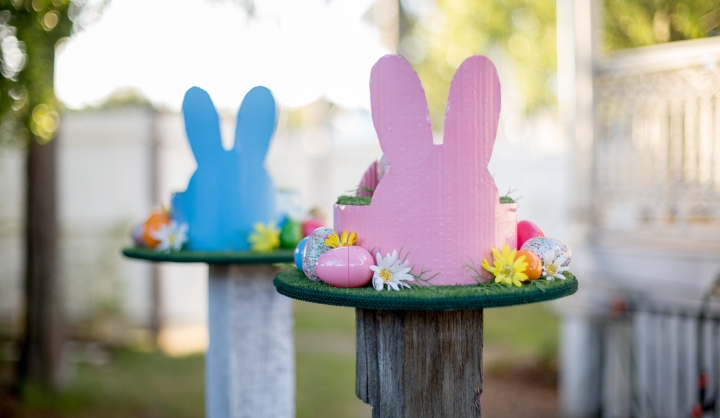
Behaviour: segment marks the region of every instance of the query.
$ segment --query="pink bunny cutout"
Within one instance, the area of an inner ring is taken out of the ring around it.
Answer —
[[[434,144],[426,98],[419,78],[408,62],[399,56],[389,55],[380,59],[372,68],[370,84],[372,116],[376,131],[390,168],[376,188],[369,206],[335,206],[335,231],[357,231],[359,245],[374,252],[390,253],[402,249],[417,276],[424,268],[428,273],[423,278],[435,276],[428,284],[439,285],[475,284],[477,274],[466,266],[474,264],[477,268],[484,257],[491,261],[491,247],[501,248],[505,243],[515,249],[516,235],[516,204],[499,204],[497,187],[487,168],[493,149],[500,113],[500,85],[495,67],[490,60],[482,56],[471,56],[463,62],[452,80],[446,112],[443,144]]]

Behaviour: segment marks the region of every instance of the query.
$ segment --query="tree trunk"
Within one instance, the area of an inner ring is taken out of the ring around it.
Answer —
[[[18,376],[21,387],[27,384],[40,387],[46,390],[57,390],[61,382],[60,376],[63,345],[62,315],[58,252],[58,224],[57,213],[56,170],[57,138],[41,146],[34,138],[29,141],[26,170],[26,215],[25,235],[26,239],[25,282],[25,331],[21,357],[18,367]]]
[[[356,348],[357,352],[356,375],[356,393],[359,398],[373,407],[373,418],[393,418],[480,417],[480,398],[482,388],[483,310],[445,311],[409,311],[356,309]]]

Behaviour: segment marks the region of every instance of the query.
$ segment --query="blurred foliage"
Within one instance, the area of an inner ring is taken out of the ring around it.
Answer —
[[[609,51],[681,40],[701,38],[718,34],[718,26],[720,26],[720,0],[631,0],[605,0],[604,15],[605,26],[604,37],[605,49]]]
[[[470,55],[492,53],[494,49],[506,52],[512,66],[513,80],[525,99],[527,109],[531,110],[553,104],[556,100],[552,85],[556,70],[555,0],[437,0],[436,11],[420,17],[415,25],[412,36],[419,38],[426,50],[424,59],[415,67],[423,81],[429,103],[433,125],[438,129],[442,128],[450,82],[458,66]]]
[[[434,10],[414,13],[417,5],[429,1],[403,0],[405,20],[400,22],[404,34],[400,43],[400,53],[414,64],[424,84],[434,128],[442,128],[450,82],[457,68],[467,56],[478,54],[502,55],[510,65],[514,84],[524,99],[524,110],[531,111],[556,104],[556,13],[555,0],[435,0]],[[720,0],[604,0],[604,41],[607,51],[716,35],[720,24]]]
[[[148,107],[152,107],[151,101],[140,91],[134,88],[128,87],[120,88],[115,90],[108,95],[97,108],[101,109],[116,108],[141,106]]]
[[[59,123],[58,103],[53,89],[54,75],[55,49],[62,40],[92,21],[98,16],[108,0],[0,0],[0,143],[12,143],[23,146],[32,137],[40,143],[48,142],[55,136]]]

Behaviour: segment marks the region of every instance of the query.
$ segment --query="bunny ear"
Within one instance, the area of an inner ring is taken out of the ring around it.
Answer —
[[[265,87],[257,86],[250,90],[245,97],[238,112],[234,148],[248,158],[248,162],[257,161],[261,164],[264,162],[277,121],[276,114],[276,103],[270,90]]]
[[[417,165],[423,157],[429,155],[428,148],[433,147],[432,133],[427,102],[423,88],[419,78],[408,62],[402,57],[395,55],[385,55],[372,68],[370,83],[370,94],[373,123],[379,139],[381,146],[391,168],[401,167],[407,165]]]
[[[198,165],[208,162],[223,151],[220,131],[218,114],[207,92],[200,88],[196,87],[192,87],[186,92],[182,106],[185,122],[186,131],[190,145]]]
[[[466,59],[457,70],[451,84],[446,112],[443,144],[445,151],[455,155],[459,162],[463,159],[468,159],[471,164],[481,162],[486,166],[490,159],[497,132],[501,102],[500,91],[500,85],[497,72],[492,62],[484,56],[473,56]]]

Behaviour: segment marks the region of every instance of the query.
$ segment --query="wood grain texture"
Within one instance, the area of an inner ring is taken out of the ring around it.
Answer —
[[[356,389],[357,397],[373,407],[373,418],[420,417],[481,417],[480,398],[482,388],[483,310],[445,311],[400,311],[356,309],[357,341]]]
[[[211,265],[209,275],[209,328],[210,342],[206,357],[206,417],[211,418],[290,418],[295,416],[295,370],[292,316],[292,301],[276,292],[271,280],[277,272],[277,268],[266,265],[235,265],[225,266]]]

